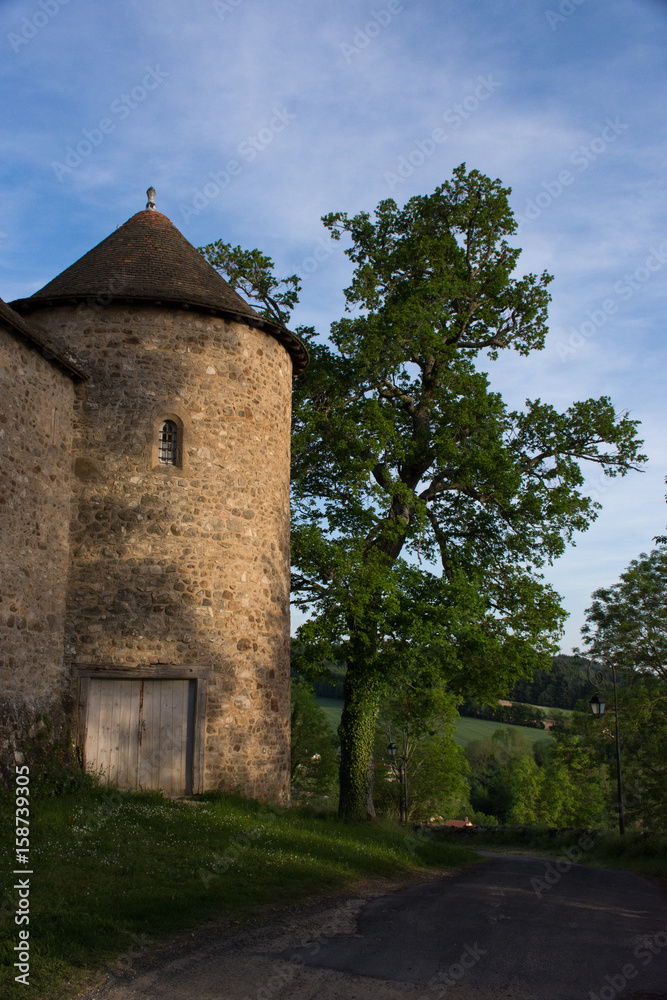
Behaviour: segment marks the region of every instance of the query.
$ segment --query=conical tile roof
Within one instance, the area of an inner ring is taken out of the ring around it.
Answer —
[[[298,338],[284,327],[260,317],[185,238],[166,216],[152,208],[137,213],[100,243],[32,296],[12,303],[13,308],[24,313],[60,303],[93,299],[104,305],[116,300],[168,303],[224,316],[262,328],[282,342],[292,357],[295,373],[304,369],[308,360],[306,348]]]

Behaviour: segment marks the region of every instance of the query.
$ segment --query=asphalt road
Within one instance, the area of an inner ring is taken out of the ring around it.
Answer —
[[[509,989],[538,1000],[577,1000],[594,996],[628,995],[636,991],[667,995],[667,901],[659,889],[640,876],[541,859],[487,854],[489,864],[440,883],[414,887],[388,898],[372,900],[361,912],[356,935],[337,935],[309,957],[307,948],[300,951],[305,963],[383,980],[426,984],[430,993],[450,990],[458,984],[475,990],[502,991]]]
[[[534,858],[487,854],[487,862],[458,873],[371,898],[338,901],[335,905],[306,907],[275,925],[224,938],[209,931],[205,941],[194,940],[188,949],[85,995],[90,1000],[377,1000],[525,1000],[647,1000],[652,997],[667,1000],[667,900],[662,890],[641,876]]]

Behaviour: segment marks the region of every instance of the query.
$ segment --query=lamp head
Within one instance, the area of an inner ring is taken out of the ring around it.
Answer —
[[[603,697],[602,699],[596,690],[590,701],[591,709],[594,715],[603,715],[605,708],[605,701]]]

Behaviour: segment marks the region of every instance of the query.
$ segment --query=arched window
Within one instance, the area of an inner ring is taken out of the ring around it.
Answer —
[[[171,420],[165,420],[161,425],[159,432],[158,445],[158,456],[160,464],[171,465],[177,465],[178,451],[178,428],[176,423]]]

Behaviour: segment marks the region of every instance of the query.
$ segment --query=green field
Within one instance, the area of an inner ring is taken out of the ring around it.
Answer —
[[[465,747],[474,740],[483,739],[490,736],[499,728],[518,730],[522,733],[532,742],[544,741],[552,739],[549,733],[543,730],[520,726],[512,726],[492,721],[463,717],[457,723],[456,740],[461,746]],[[343,701],[331,698],[317,697],[317,702],[324,710],[333,729],[337,729],[340,719]]]
[[[499,723],[495,721],[466,717],[462,717],[457,724],[456,741],[465,748],[472,741],[489,737],[499,728],[517,730],[532,742],[548,741],[552,739],[551,735],[545,730]]]

